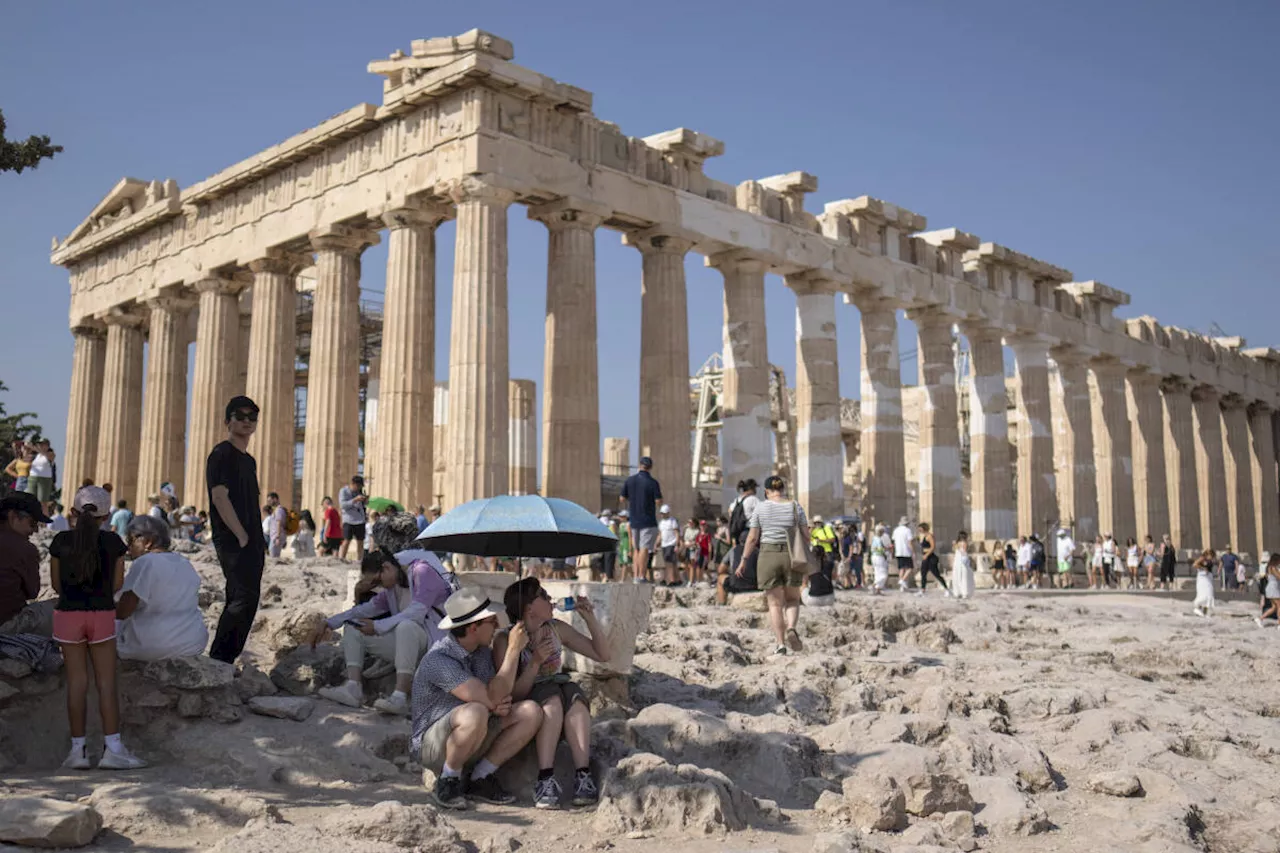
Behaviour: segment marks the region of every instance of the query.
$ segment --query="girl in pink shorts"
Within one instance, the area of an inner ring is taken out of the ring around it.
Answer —
[[[61,645],[65,662],[68,714],[72,741],[70,753],[62,766],[68,769],[87,769],[91,767],[86,745],[86,705],[90,662],[94,670],[106,747],[98,766],[105,769],[134,769],[147,766],[145,762],[128,751],[121,741],[119,730],[119,706],[116,683],[115,594],[123,584],[125,544],[115,533],[100,526],[111,509],[110,495],[99,486],[84,486],[75,493],[72,513],[74,529],[57,534],[49,545],[51,586],[59,595],[53,623],[53,636]]]

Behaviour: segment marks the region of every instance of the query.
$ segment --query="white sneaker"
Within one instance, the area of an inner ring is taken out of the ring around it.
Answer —
[[[343,686],[322,688],[317,693],[323,698],[349,707],[360,708],[363,704],[363,694],[350,689],[348,684],[344,682]]]
[[[943,593],[945,598],[949,598],[953,597],[951,592],[948,588],[944,588]]]
[[[408,716],[410,712],[409,704],[406,697],[393,695],[384,698],[380,698],[374,702],[374,708],[382,713],[400,716]]]
[[[120,753],[107,748],[98,764],[98,769],[132,770],[144,768],[148,766],[146,761],[132,754],[127,748],[122,746]]]
[[[78,749],[72,748],[61,766],[65,769],[78,770],[83,770],[90,769],[92,765],[87,754],[87,748],[82,746]]]
[[[1253,620],[1257,627],[1261,628],[1265,627],[1262,619],[1257,617]]]
[[[899,590],[903,592],[907,591],[908,587],[905,581],[900,580],[898,583]]]

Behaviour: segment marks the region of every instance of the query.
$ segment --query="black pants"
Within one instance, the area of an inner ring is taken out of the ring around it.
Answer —
[[[850,559],[851,569],[855,577],[855,582],[857,586],[862,586],[864,579],[864,558],[863,554],[860,553],[851,555]]]
[[[608,552],[601,555],[601,572],[602,576],[610,580],[614,579],[617,557],[617,552]]]
[[[1176,566],[1176,561],[1168,561],[1162,560],[1160,567],[1160,582],[1165,583],[1173,583]]]
[[[944,589],[948,588],[946,582],[940,572],[939,567],[939,561],[936,554],[931,554],[924,559],[921,567],[920,578],[920,587],[923,591],[927,586],[927,581],[929,574],[933,575]]]
[[[211,658],[232,664],[244,649],[260,603],[261,583],[265,559],[265,550],[260,540],[255,540],[252,535],[246,548],[214,546],[226,581],[225,603],[209,653]]]
[[[1114,583],[1113,573],[1114,559],[1103,558],[1103,564],[1104,582],[1106,586],[1112,586]]]

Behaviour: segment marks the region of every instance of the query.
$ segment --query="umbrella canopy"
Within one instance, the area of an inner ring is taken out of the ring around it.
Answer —
[[[536,557],[559,558],[612,551],[617,548],[617,537],[592,513],[571,501],[534,495],[518,496],[506,495],[472,501],[454,508],[429,525],[418,538],[425,548],[432,550],[491,557]]]
[[[393,500],[383,497],[371,497],[366,503],[366,507],[369,511],[383,513],[390,509],[396,512],[404,512],[405,508],[401,505]]]

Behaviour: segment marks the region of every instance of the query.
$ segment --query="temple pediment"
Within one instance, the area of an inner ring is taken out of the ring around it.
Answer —
[[[179,194],[177,182],[171,179],[162,182],[155,180],[148,182],[133,178],[125,177],[118,182],[66,239],[59,242],[55,236],[53,250],[65,248],[92,235],[109,228],[163,201],[168,201],[176,205]]]

